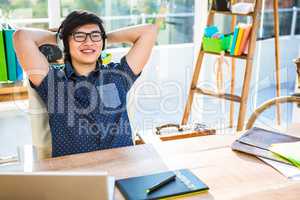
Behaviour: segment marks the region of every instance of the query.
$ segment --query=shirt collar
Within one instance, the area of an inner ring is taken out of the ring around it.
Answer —
[[[77,76],[76,75],[75,71],[72,65],[69,61],[66,61],[65,64],[65,71],[67,78],[69,78],[73,76]],[[101,68],[101,64],[97,61],[95,70],[92,71],[91,74],[99,72]]]

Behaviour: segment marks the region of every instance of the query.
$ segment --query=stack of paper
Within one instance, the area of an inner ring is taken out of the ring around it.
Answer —
[[[272,167],[280,173],[289,179],[296,180],[300,180],[300,169],[294,166],[286,164],[276,161],[260,157],[257,157]]]

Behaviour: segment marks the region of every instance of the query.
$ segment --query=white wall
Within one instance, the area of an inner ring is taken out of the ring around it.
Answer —
[[[189,86],[192,73],[193,63],[193,50],[194,52],[193,44],[183,44],[179,45],[170,45],[155,47],[152,53],[151,57],[144,70],[141,76],[134,85],[129,94],[128,105],[129,114],[132,125],[135,130],[150,129],[163,123],[167,123],[171,122],[175,123],[179,123],[180,121],[187,95],[187,91]],[[113,49],[109,51],[113,52],[113,60],[117,61],[125,54],[127,50],[121,49]]]
[[[130,92],[129,105],[130,118],[134,128],[139,130],[152,128],[161,124],[171,122],[180,123],[187,96],[193,71],[193,58],[194,44],[184,44],[182,45],[171,45],[155,47],[153,53],[149,62],[145,68],[143,74],[135,84],[132,91]],[[259,41],[256,49],[256,53],[254,61],[247,115],[251,114],[267,97],[257,96],[259,90],[275,85],[275,66],[273,40]],[[228,103],[224,104],[220,100],[212,98],[196,98],[195,103],[193,105],[192,120],[195,121],[205,122],[213,126],[218,123],[218,127],[226,127],[228,124]],[[292,60],[300,55],[300,37],[280,37],[281,73],[281,82],[283,87],[286,84],[293,85],[295,80],[295,66]],[[201,80],[198,84],[209,88],[215,91],[215,79],[214,64],[216,57],[207,55],[205,58],[201,72]],[[236,73],[236,94],[240,95],[244,75],[245,61],[237,60]],[[116,61],[127,52],[123,49],[112,49],[113,56]],[[226,90],[229,94],[230,84],[230,70],[226,78]],[[236,119],[239,104],[235,104]]]

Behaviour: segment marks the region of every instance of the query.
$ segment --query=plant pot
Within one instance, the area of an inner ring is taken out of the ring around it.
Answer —
[[[231,45],[232,38],[233,38],[232,34],[228,35],[225,35],[225,37],[221,39],[215,38],[203,37],[203,50],[208,52],[221,53],[223,51],[228,51]]]

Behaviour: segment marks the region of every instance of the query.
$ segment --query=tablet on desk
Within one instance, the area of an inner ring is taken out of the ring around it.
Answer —
[[[17,172],[0,172],[0,200],[38,200],[81,200],[85,199],[92,200],[112,200],[114,191],[114,178],[109,176],[105,173],[87,172],[35,172],[31,173]]]

